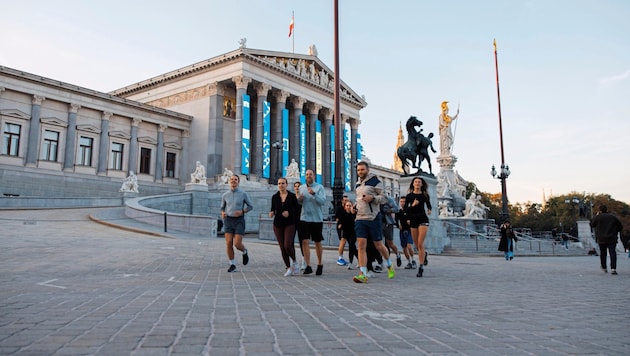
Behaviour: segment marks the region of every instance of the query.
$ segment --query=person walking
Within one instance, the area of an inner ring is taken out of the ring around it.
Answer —
[[[405,267],[405,269],[415,269],[417,266],[415,259],[414,261],[413,241],[411,236],[411,232],[410,227],[407,223],[407,217],[404,208],[406,200],[406,196],[401,196],[399,199],[399,203],[400,209],[395,215],[396,224],[399,229],[399,236],[400,244],[406,259],[408,263]]]
[[[415,245],[418,250],[418,268],[417,277],[422,277],[424,272],[424,266],[428,266],[428,254],[424,246],[425,239],[429,226],[429,221],[428,217],[431,213],[432,206],[431,205],[426,182],[422,177],[414,177],[410,184],[406,198],[404,210],[407,216],[407,223],[410,227],[412,238]]]
[[[506,260],[512,260],[514,257],[514,244],[517,240],[517,239],[509,220],[506,220],[500,227],[501,238],[499,243],[498,250],[503,251]]]
[[[397,267],[400,267],[402,263],[401,254],[398,249],[394,241],[394,225],[396,225],[395,214],[399,212],[400,208],[396,203],[394,199],[386,195],[387,202],[380,205],[380,211],[382,219],[382,231],[387,248],[390,253],[392,252],[395,254]]]
[[[323,249],[322,244],[323,236],[322,232],[323,228],[323,214],[322,209],[326,203],[326,196],[323,186],[315,181],[315,176],[314,171],[309,169],[305,172],[306,184],[300,186],[297,196],[298,201],[302,204],[300,219],[300,242],[303,249],[306,266],[303,273],[306,275],[313,273],[310,263],[310,240],[314,241],[318,263],[316,271],[316,275],[322,275],[323,271],[322,256],[323,258]]]
[[[295,194],[287,190],[287,179],[282,177],[277,180],[278,190],[272,197],[271,202],[271,209],[269,213],[269,217],[273,217],[273,231],[281,251],[282,258],[287,269],[284,276],[290,276],[299,272],[299,266],[296,260],[294,241],[296,230],[296,225],[299,221],[299,204]]]
[[[395,272],[388,250],[382,240],[382,231],[379,205],[387,202],[387,198],[383,193],[383,184],[375,175],[369,173],[369,166],[367,162],[362,161],[357,164],[356,170],[358,178],[355,191],[357,199],[356,204],[357,215],[355,222],[355,232],[357,236],[358,248],[358,257],[360,269],[360,273],[352,278],[355,283],[368,283],[367,270],[367,240],[369,239],[373,241],[376,248],[386,262],[386,266],[388,270],[388,278],[394,278]]]
[[[611,275],[617,275],[616,266],[617,261],[616,250],[616,246],[619,233],[623,230],[623,226],[620,220],[614,215],[608,212],[608,209],[606,205],[601,205],[598,209],[598,213],[592,220],[590,224],[595,230],[595,237],[600,249],[600,256],[601,270],[605,273],[607,273],[607,254],[610,254]]]
[[[221,216],[224,221],[224,229],[226,246],[226,250],[230,265],[227,272],[236,272],[236,262],[234,258],[234,246],[243,253],[242,258],[243,265],[247,265],[249,261],[248,252],[242,241],[245,230],[245,221],[244,214],[253,209],[253,205],[247,193],[239,188],[240,180],[239,175],[232,175],[229,180],[230,189],[223,194],[221,200]]]

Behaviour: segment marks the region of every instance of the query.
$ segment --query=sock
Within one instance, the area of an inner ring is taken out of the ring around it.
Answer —
[[[247,250],[246,247],[243,251],[243,254],[247,254]]]
[[[230,263],[230,265],[235,265],[236,264],[236,260],[234,259],[233,259],[229,261]]]
[[[362,273],[365,275],[367,275],[367,267],[360,267],[361,274]]]
[[[339,259],[343,259],[343,255],[339,255]]]
[[[391,260],[388,258],[386,261],[387,268],[388,266],[389,268],[392,264]]]

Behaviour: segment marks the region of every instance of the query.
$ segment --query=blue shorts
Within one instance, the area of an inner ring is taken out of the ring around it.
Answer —
[[[409,244],[413,244],[412,238],[411,234],[409,230],[400,230],[399,235],[401,247],[404,248]]]
[[[239,235],[244,235],[245,229],[245,220],[243,216],[239,217],[226,217],[224,221],[224,233],[227,233]]]
[[[368,238],[375,242],[382,240],[382,225],[381,220],[377,218],[378,219],[372,220],[355,220],[355,233],[357,238]]]

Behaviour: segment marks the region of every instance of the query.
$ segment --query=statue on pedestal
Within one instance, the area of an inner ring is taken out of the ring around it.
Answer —
[[[450,125],[457,117],[459,113],[459,107],[456,114],[453,118],[447,114],[449,110],[447,105],[448,101],[443,101],[441,105],[442,112],[439,118],[440,145],[440,155],[451,155],[451,151],[454,139],[453,134],[451,130]]]
[[[225,169],[224,167],[224,171],[221,177],[221,182],[224,184],[228,184],[229,180],[230,177],[234,175],[232,171],[226,167]]]
[[[130,171],[129,176],[123,180],[123,182],[119,192],[129,192],[138,193],[138,184],[137,177],[133,171]]]
[[[294,160],[296,159],[291,159],[291,163],[286,167],[286,178],[300,178],[300,173],[298,163]]]
[[[426,160],[429,166],[429,174],[433,175],[428,150],[429,146],[433,152],[436,152],[432,145],[431,137],[432,139],[433,135],[431,132],[427,138],[422,132],[424,130],[420,127],[424,124],[414,116],[411,116],[407,121],[406,125],[408,140],[401,146],[397,149],[397,154],[401,161],[403,170],[407,175],[411,173],[410,168],[417,168],[419,172],[423,172],[420,167],[423,160]]]
[[[197,161],[196,164],[196,168],[194,172],[190,174],[191,178],[191,183],[196,184],[207,184],[207,181],[205,167],[199,162],[201,161]]]

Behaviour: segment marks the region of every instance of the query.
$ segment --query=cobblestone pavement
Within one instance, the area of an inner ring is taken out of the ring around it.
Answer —
[[[236,273],[228,273],[223,239],[180,235],[176,238],[157,237],[107,226],[88,220],[88,214],[98,209],[0,210],[0,355],[376,355],[460,354],[471,355],[628,355],[629,351],[627,300],[630,289],[630,259],[620,253],[617,276],[601,273],[597,257],[517,257],[511,262],[498,257],[431,256],[424,278],[415,278],[415,271],[398,268],[396,277],[390,280],[382,273],[365,284],[352,283],[353,271],[335,265],[336,251],[325,250],[324,275],[285,277],[278,246],[246,237],[251,260]]]

